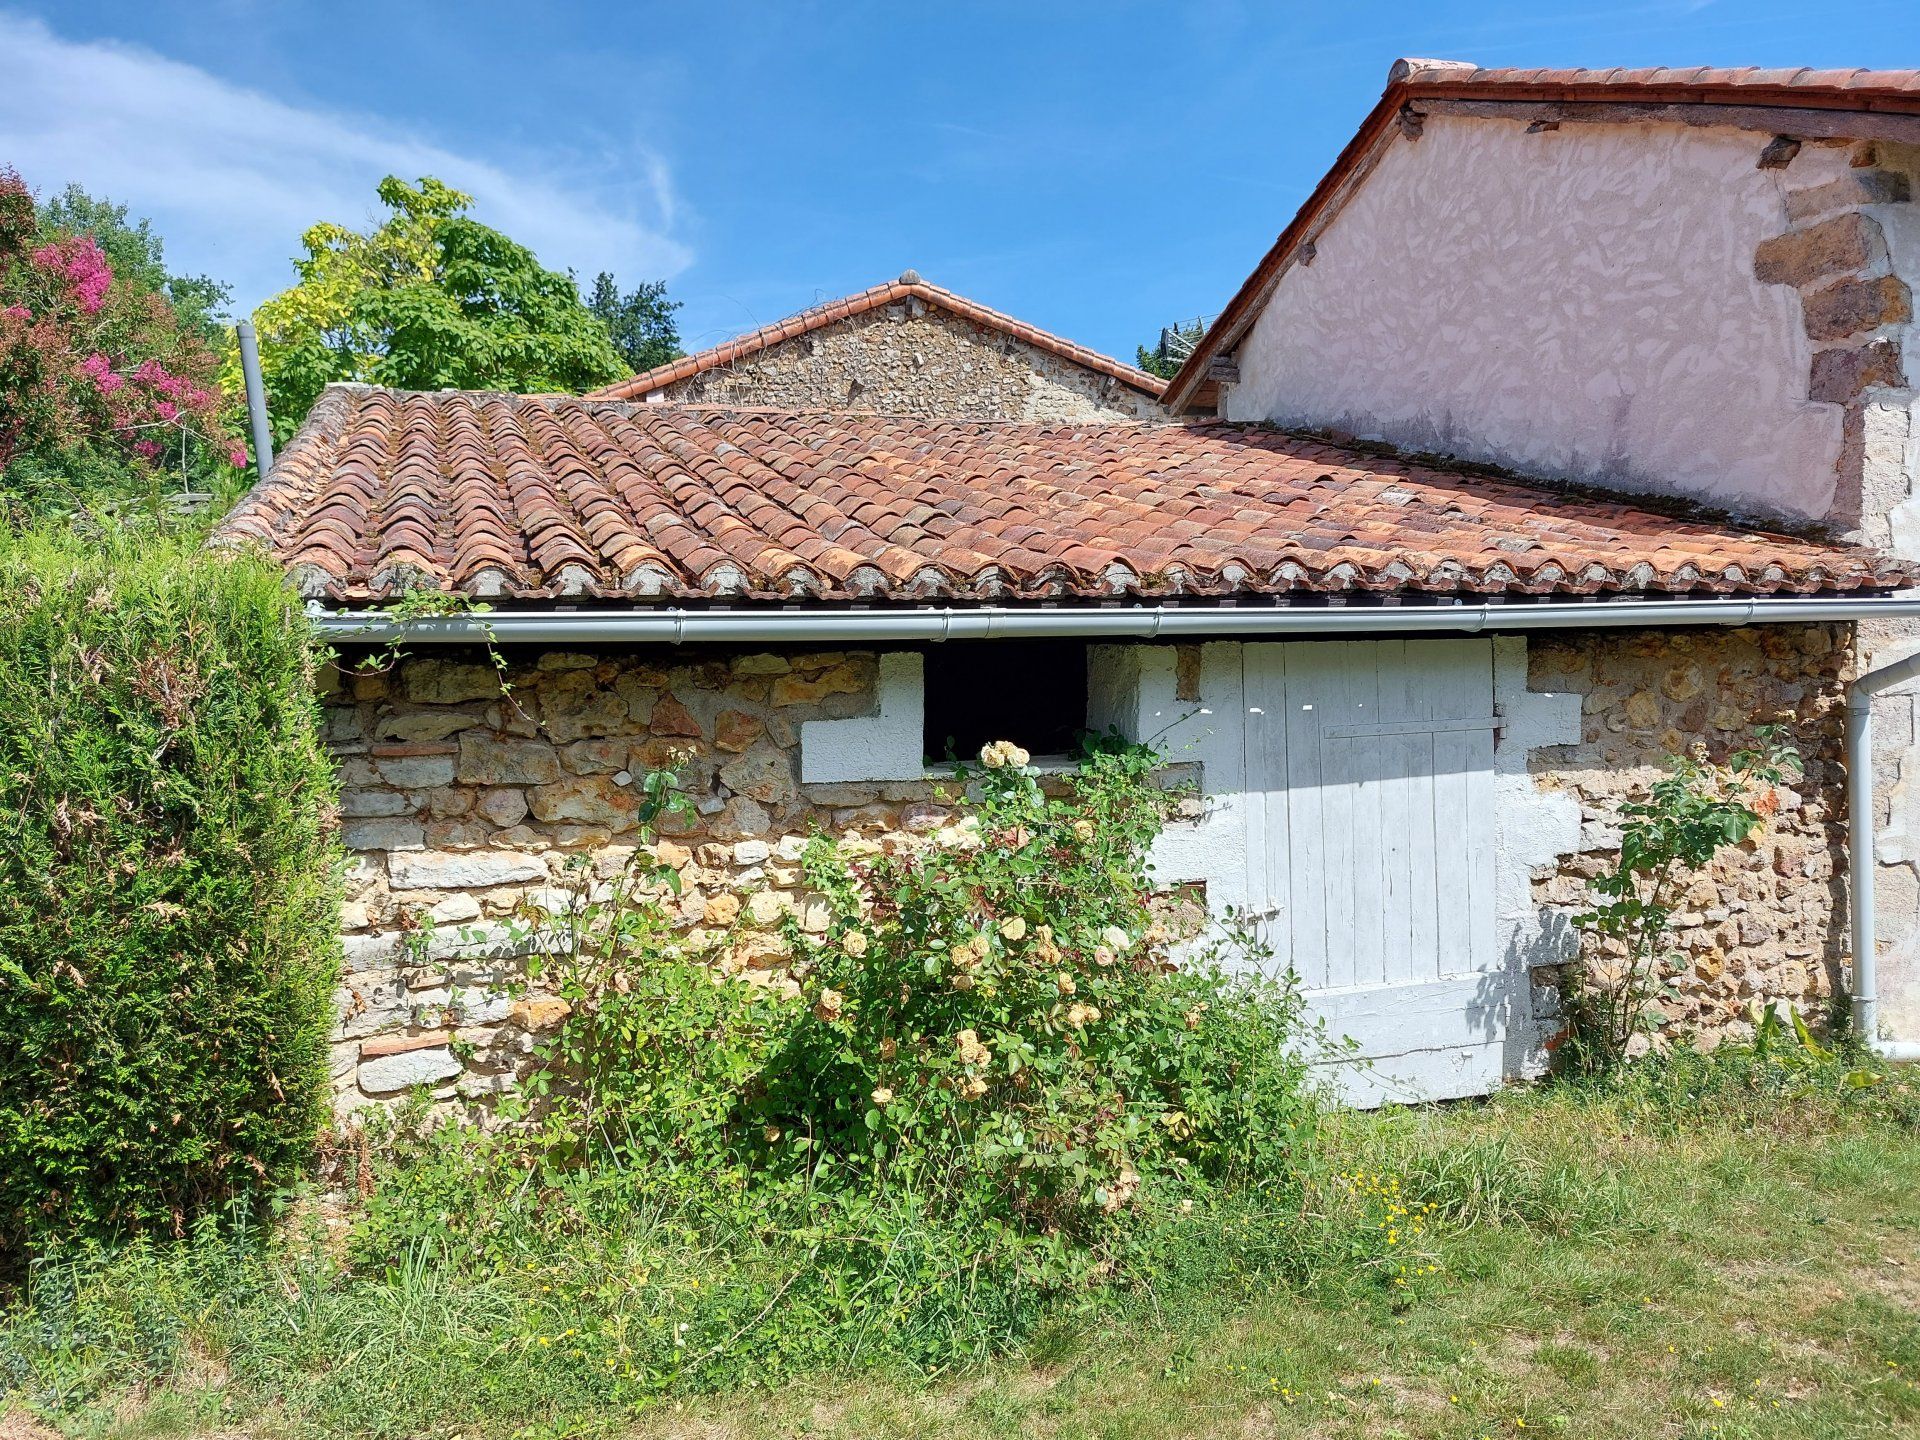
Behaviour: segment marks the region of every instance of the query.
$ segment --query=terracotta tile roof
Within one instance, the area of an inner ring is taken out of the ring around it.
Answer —
[[[1377,147],[1391,136],[1404,106],[1422,100],[1567,102],[1572,104],[1687,105],[1920,115],[1920,70],[1714,68],[1566,69],[1484,68],[1468,62],[1404,58],[1393,62],[1385,91],[1297,214],[1218,316],[1164,392],[1164,404],[1174,414],[1209,401],[1211,362],[1239,342],[1300,245],[1314,233],[1322,214],[1341,201],[1364,174]]]
[[[1706,595],[1795,594],[1895,587],[1913,580],[1906,567],[1872,552],[1694,519],[1397,457],[1369,455],[1271,429],[1214,422],[1021,423],[649,405],[599,400],[332,386],[264,481],[224,521],[218,540],[263,542],[308,592],[350,602],[387,596],[411,582],[510,597],[829,599],[1043,598],[1375,592],[1571,595],[1660,592]]]
[[[1007,334],[1050,354],[1111,377],[1156,399],[1165,389],[1165,381],[1091,349],[1025,323],[921,279],[911,270],[899,279],[803,311],[713,347],[653,369],[592,393],[605,398],[633,399],[767,349],[782,342],[905,299],[915,298],[967,321]]]

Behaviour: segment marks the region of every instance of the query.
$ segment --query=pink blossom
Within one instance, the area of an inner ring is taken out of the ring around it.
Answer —
[[[132,447],[135,453],[150,461],[156,458],[162,453],[160,444],[151,440],[142,440],[135,443]]]
[[[104,255],[91,236],[79,236],[49,243],[34,251],[31,258],[36,266],[64,277],[82,310],[90,314],[99,311],[113,280],[113,275]]]
[[[100,352],[92,352],[79,366],[81,373],[96,379],[111,370],[111,360]]]
[[[11,318],[26,320],[32,320],[32,313],[25,305],[19,304],[8,305],[1,313]]]
[[[245,446],[240,444],[234,444],[228,452],[229,463],[237,468],[244,468],[249,462],[249,454]]]
[[[113,371],[109,371],[101,375],[94,377],[94,383],[99,392],[103,395],[111,395],[124,386],[126,382],[124,377]]]
[[[161,400],[155,406],[156,411],[163,420],[170,421],[177,419],[180,408],[171,401]]]

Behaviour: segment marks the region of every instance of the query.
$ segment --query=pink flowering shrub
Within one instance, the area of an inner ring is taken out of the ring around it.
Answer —
[[[49,243],[35,250],[30,258],[33,265],[59,278],[83,313],[93,315],[101,309],[112,286],[113,276],[105,256],[91,236],[75,236]]]
[[[214,379],[219,357],[177,317],[165,296],[118,279],[92,235],[43,234],[31,194],[16,172],[0,166],[0,471],[26,456],[47,460],[88,453],[116,456],[137,466],[173,463],[178,457],[244,467],[248,454],[232,433],[235,417]]]

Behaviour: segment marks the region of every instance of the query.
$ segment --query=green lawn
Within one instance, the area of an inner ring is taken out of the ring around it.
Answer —
[[[1339,1274],[1217,1313],[1202,1309],[1052,1338],[1041,1354],[939,1388],[859,1383],[678,1408],[640,1423],[640,1436],[1049,1437],[1467,1437],[1507,1435],[1809,1437],[1920,1435],[1920,1136],[1894,1123],[1837,1123],[1829,1112],[1636,1115],[1633,1107],[1518,1096],[1491,1105],[1347,1120],[1338,1143],[1360,1162],[1425,1173],[1456,1198],[1452,1220],[1429,1239],[1439,1272],[1405,1302]]]
[[[1286,1243],[1277,1227],[1248,1240],[1191,1219],[1193,1251],[1235,1255],[1236,1284],[1186,1285],[1176,1270],[1124,1306],[1049,1325],[1018,1355],[948,1377],[852,1375],[745,1392],[668,1399],[636,1413],[612,1414],[571,1400],[557,1360],[500,1344],[472,1310],[426,1287],[406,1328],[330,1326],[324,1353],[288,1354],[282,1375],[260,1367],[264,1341],[203,1315],[190,1359],[157,1391],[117,1390],[61,1418],[69,1432],[121,1436],[433,1435],[443,1437],[902,1437],[1353,1437],[1598,1436],[1855,1437],[1920,1434],[1920,1084],[1904,1076],[1850,1092],[1831,1074],[1802,1086],[1759,1085],[1738,1067],[1596,1094],[1559,1090],[1421,1112],[1334,1116],[1324,1122],[1325,1198],[1343,1195],[1357,1172],[1372,1189],[1398,1184],[1412,1220],[1387,1213],[1410,1284],[1395,1287],[1357,1240],[1343,1259],[1339,1227],[1310,1225],[1315,1264],[1269,1253]],[[504,1386],[482,1404],[443,1356],[465,1325]],[[39,1422],[0,1403],[0,1438],[37,1435]]]

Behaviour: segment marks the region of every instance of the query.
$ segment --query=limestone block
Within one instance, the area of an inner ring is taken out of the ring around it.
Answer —
[[[467,889],[519,883],[546,878],[546,864],[538,856],[522,853],[493,851],[475,853],[409,852],[392,855],[389,862],[390,884],[396,889]]]
[[[371,851],[405,851],[422,849],[425,844],[425,827],[417,822],[394,819],[346,821],[341,828],[342,843],[348,850]]]
[[[451,1050],[443,1045],[435,1048],[421,1049],[362,1062],[357,1073],[360,1089],[372,1094],[392,1093],[438,1082],[460,1075],[464,1067]]]
[[[352,818],[389,818],[407,815],[418,809],[420,802],[418,797],[410,796],[391,790],[343,789],[341,793],[341,815]]]
[[[457,775],[462,783],[488,785],[526,785],[550,783],[561,778],[560,762],[553,746],[540,740],[506,738],[482,732],[467,732],[460,736]]]
[[[403,667],[404,687],[408,699],[416,704],[455,704],[498,697],[501,690],[501,676],[493,666],[432,659],[413,659]]]
[[[728,761],[719,767],[718,778],[734,793],[747,796],[764,804],[785,804],[795,798],[797,790],[792,762],[788,755],[768,747],[761,747]]]
[[[395,756],[390,758],[375,758],[374,765],[386,783],[398,789],[425,789],[452,785],[455,775],[455,758],[453,754]]]

